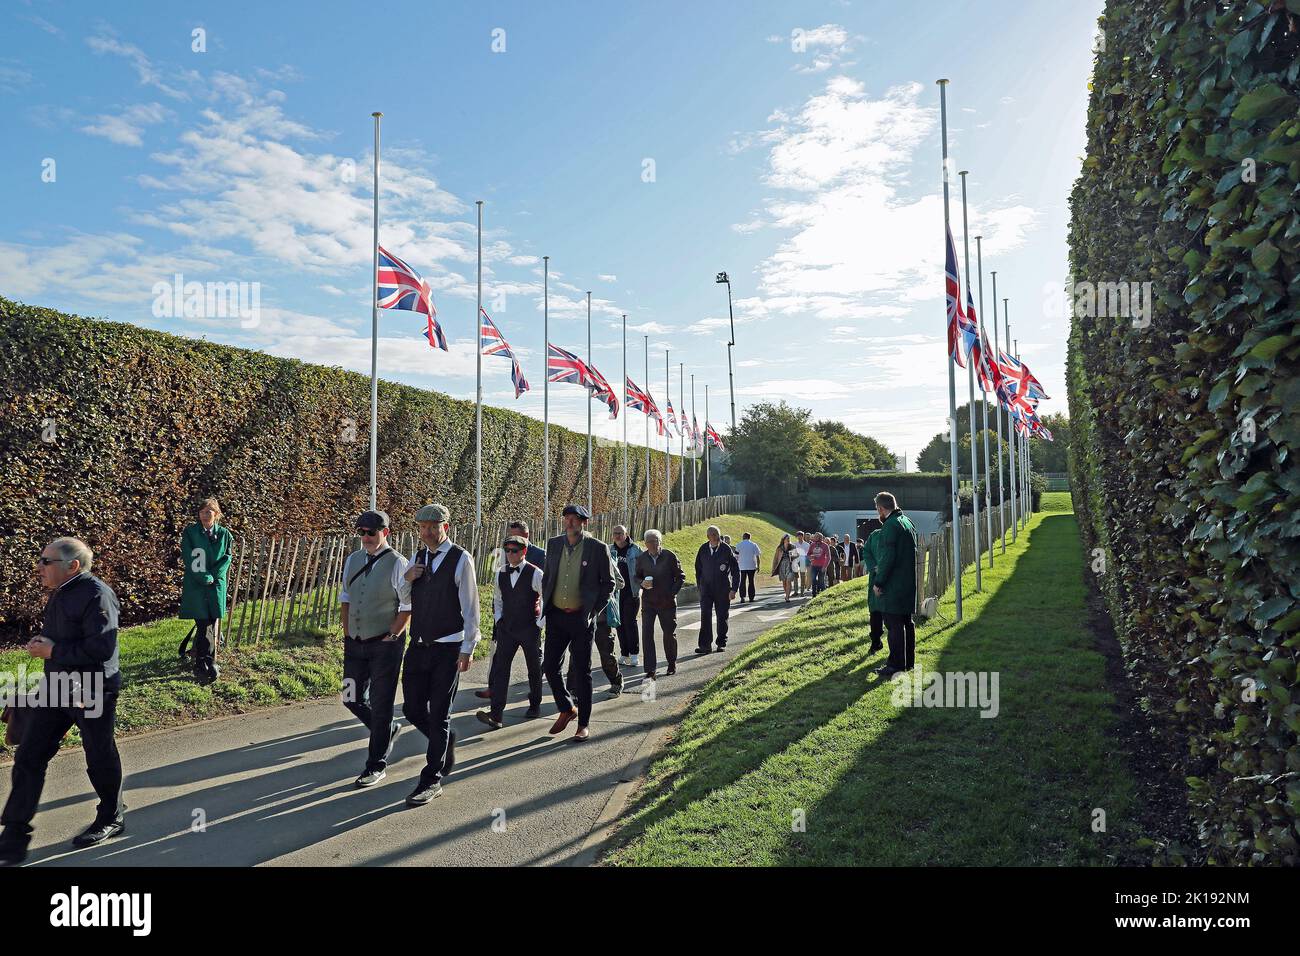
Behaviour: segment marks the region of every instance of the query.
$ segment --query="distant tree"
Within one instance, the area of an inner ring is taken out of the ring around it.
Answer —
[[[1040,472],[1067,472],[1066,453],[1069,446],[1070,428],[1068,417],[1062,413],[1052,413],[1043,416],[1043,423],[1053,434],[1055,442],[1031,437],[1030,450],[1033,470]],[[944,431],[934,436],[917,457],[917,466],[920,471],[949,472],[949,439]],[[969,444],[969,403],[957,408],[959,475],[970,475]],[[990,402],[990,471],[996,473],[998,463],[993,456],[996,443],[996,423],[993,406]],[[1003,431],[1003,470],[1010,471],[1008,427],[1004,418]],[[975,436],[979,442],[977,465],[983,469],[983,440],[978,429]],[[976,426],[984,424],[982,406],[976,404]]]
[[[824,468],[824,473],[861,473],[869,471],[892,469],[895,464],[895,456],[879,441],[851,430],[841,422],[827,420],[817,422],[814,429],[827,444],[827,462]]]
[[[749,406],[729,439],[730,472],[745,482],[753,503],[807,526],[815,525],[817,514],[807,495],[807,478],[823,471],[828,458],[826,440],[808,424],[812,411],[793,407],[782,401],[776,404],[765,403]]]

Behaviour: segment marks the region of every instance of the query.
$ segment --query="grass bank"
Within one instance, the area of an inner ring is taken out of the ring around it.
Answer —
[[[726,515],[664,535],[664,546],[676,553],[683,565],[687,584],[694,584],[694,565],[696,552],[706,539],[706,529],[711,525],[717,525],[723,535],[730,535],[733,546],[738,544],[744,532],[748,531],[762,551],[758,580],[762,582],[771,569],[772,556],[781,538],[787,531],[782,521],[774,515],[764,512],[753,511],[730,515]]]
[[[606,862],[618,865],[997,865],[1109,863],[1115,841],[1131,839],[1134,782],[1124,760],[1112,753],[1111,731],[1119,719],[1105,681],[1105,663],[1086,624],[1083,554],[1067,494],[1047,494],[1028,531],[983,573],[984,593],[974,594],[974,570],[965,575],[964,621],[956,625],[952,592],[940,604],[940,616],[918,629],[917,665],[924,672],[998,674],[996,717],[981,717],[977,707],[904,707],[894,702],[895,686],[874,674],[886,655],[870,654],[864,578],[834,587],[748,647],[707,686],[667,748],[653,763]],[[1107,833],[1093,831],[1103,811]]]

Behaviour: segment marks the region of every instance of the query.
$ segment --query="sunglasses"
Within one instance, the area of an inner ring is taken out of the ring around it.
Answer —
[[[380,534],[380,529],[357,528],[355,532],[358,536],[371,536]]]

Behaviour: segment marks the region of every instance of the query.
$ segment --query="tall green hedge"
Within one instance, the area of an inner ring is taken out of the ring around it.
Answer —
[[[1087,157],[1072,197],[1070,250],[1074,282],[1152,282],[1156,308],[1149,324],[1076,307],[1069,347],[1072,490],[1103,589],[1143,701],[1178,745],[1170,757],[1182,765],[1202,845],[1192,853],[1218,863],[1300,863],[1300,699],[1297,695],[1297,646],[1300,642],[1300,147],[1300,2],[1112,1],[1106,7],[1090,98]]]
[[[13,638],[38,622],[42,602],[32,561],[51,537],[70,533],[86,538],[118,593],[128,624],[174,612],[179,589],[177,540],[202,496],[218,496],[232,529],[295,534],[346,529],[369,501],[369,377],[110,322],[89,320],[0,298],[0,636]],[[399,521],[430,500],[448,504],[456,523],[474,520],[474,404],[413,387],[380,382],[378,500]],[[536,520],[542,512],[543,423],[508,410],[484,407],[484,518],[520,516]],[[551,502],[586,501],[585,436],[554,426],[551,430]],[[607,446],[595,453],[594,504],[597,512],[622,507],[622,454]],[[633,499],[644,495],[644,457],[629,455]],[[653,501],[664,501],[664,459],[655,454],[651,466]],[[673,459],[674,482],[681,464]]]

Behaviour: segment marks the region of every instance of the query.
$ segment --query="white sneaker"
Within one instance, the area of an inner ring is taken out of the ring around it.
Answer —
[[[621,655],[619,659],[621,666],[632,666],[635,662],[626,655]]]
[[[633,654],[635,655],[631,655],[630,662],[629,666],[636,667],[640,666],[639,655]]]

